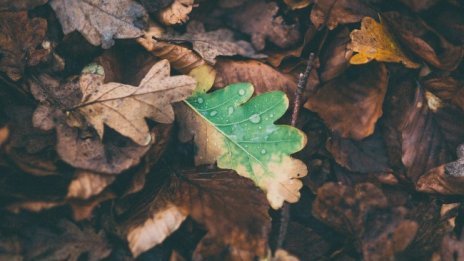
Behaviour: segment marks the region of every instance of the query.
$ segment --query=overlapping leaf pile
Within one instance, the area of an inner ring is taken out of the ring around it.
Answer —
[[[81,0],[0,1],[0,260],[376,260],[463,260],[464,196],[464,5],[461,1],[264,0]],[[309,63],[312,67],[307,82],[298,86],[298,79]],[[303,104],[298,117],[291,113],[296,103]],[[290,202],[290,216],[279,209]],[[304,91],[295,96],[298,87]]]

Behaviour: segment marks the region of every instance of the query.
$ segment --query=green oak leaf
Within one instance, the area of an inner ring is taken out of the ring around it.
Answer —
[[[288,99],[283,92],[278,91],[262,94],[251,99],[254,89],[250,83],[236,83],[211,93],[198,92],[185,101],[186,106],[178,106],[177,110],[179,122],[181,129],[180,137],[182,141],[187,141],[194,137],[197,148],[196,165],[213,163],[216,161],[220,168],[234,169],[240,175],[252,179],[255,184],[267,192],[267,198],[273,208],[280,208],[284,201],[291,202],[296,202],[300,196],[299,190],[303,185],[298,178],[307,175],[307,168],[304,163],[299,160],[292,158],[289,155],[302,149],[306,143],[306,136],[299,129],[286,125],[275,125],[274,122],[280,118],[286,111],[289,104]]]

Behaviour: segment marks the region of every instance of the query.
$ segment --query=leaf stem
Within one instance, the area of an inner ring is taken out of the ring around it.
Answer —
[[[307,65],[304,73],[300,73],[297,88],[295,91],[295,97],[291,123],[292,126],[295,127],[297,122],[301,105],[302,95],[307,84],[308,79],[313,67],[314,60],[315,56],[314,52],[311,52],[309,56]],[[277,242],[276,249],[282,248],[287,233],[289,220],[290,220],[290,208],[289,203],[285,202],[284,203],[281,211],[279,232]]]

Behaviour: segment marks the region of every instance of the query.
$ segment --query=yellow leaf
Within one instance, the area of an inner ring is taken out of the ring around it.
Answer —
[[[390,34],[386,25],[382,23],[377,23],[372,17],[363,17],[360,30],[353,30],[350,35],[351,41],[351,49],[357,53],[350,60],[350,64],[365,64],[372,60],[376,60],[380,62],[402,62],[407,68],[418,68],[420,65],[410,60],[403,52],[400,47],[391,34]]]
[[[197,86],[195,90],[195,92],[207,92],[213,85],[215,80],[216,74],[216,73],[215,69],[211,66],[207,64],[203,64],[193,69],[189,72],[189,76],[193,77],[197,82]]]

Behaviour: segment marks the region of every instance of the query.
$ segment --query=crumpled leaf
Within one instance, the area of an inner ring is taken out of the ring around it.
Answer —
[[[188,15],[189,15],[193,8],[194,0],[174,0],[174,2],[169,6],[161,10],[158,14],[158,18],[163,24],[168,25],[172,25],[184,23],[189,19]]]
[[[262,55],[256,55],[254,50],[251,44],[245,41],[235,39],[232,31],[224,28],[213,31],[206,32],[203,24],[197,21],[192,21],[188,23],[186,33],[179,35],[175,33],[164,35],[160,38],[161,40],[186,41],[192,43],[194,50],[199,53],[202,58],[212,64],[216,64],[216,56],[227,56],[240,55],[245,57],[256,58],[265,57]]]
[[[248,180],[238,176],[229,171],[216,171],[193,173],[185,172],[178,176],[171,176],[170,181],[164,184],[158,194],[152,189],[145,189],[138,199],[136,204],[130,203],[133,207],[127,210],[129,216],[121,225],[126,233],[132,253],[136,256],[143,252],[160,243],[177,229],[184,219],[189,216],[199,223],[204,225],[209,232],[202,240],[197,248],[205,244],[207,240],[223,245],[223,251],[226,247],[233,257],[239,257],[244,254],[263,257],[267,251],[267,239],[270,227],[270,219],[267,212],[268,208],[263,194]],[[203,251],[194,251],[199,255]]]
[[[375,59],[380,62],[402,62],[407,68],[418,68],[420,65],[410,60],[404,53],[394,39],[386,25],[383,23],[377,23],[372,17],[364,17],[361,22],[361,28],[353,30],[350,35],[351,41],[351,49],[358,53],[351,57],[350,62],[352,64],[363,64]]]
[[[244,5],[234,11],[231,18],[231,22],[234,27],[247,34],[251,35],[251,40],[253,45],[258,51],[264,49],[266,40],[267,40],[282,48],[286,48],[299,41],[301,36],[299,32],[298,25],[299,24],[287,25],[282,16],[278,15],[279,8],[276,2],[267,2],[263,0],[259,0],[255,1],[249,1]]]
[[[428,90],[437,96],[445,102],[449,102],[460,108],[460,109],[464,111],[464,81],[460,81],[452,77],[448,76],[432,76],[421,79],[421,84]]]
[[[46,220],[42,217],[35,220],[31,219],[19,218],[12,215],[5,215],[2,212],[2,222],[8,222],[10,232],[10,236],[15,236],[21,250],[22,260],[36,260],[40,261],[53,260],[64,260],[77,261],[85,258],[85,260],[94,261],[100,260],[106,257],[111,253],[111,249],[103,231],[97,232],[88,224],[78,225],[70,221],[64,219],[56,220],[56,223],[50,220]]]
[[[50,53],[50,50],[45,48],[36,48],[45,40],[45,36],[47,29],[47,20],[40,18],[35,18],[29,19],[26,11],[21,12],[0,12],[0,70],[6,73],[8,77],[15,81],[20,79],[26,66],[32,66],[36,65]]]
[[[417,86],[412,80],[402,81],[402,77],[398,82],[394,82],[390,85],[392,94],[389,98],[387,102],[389,110],[385,112],[385,119],[384,126],[385,140],[389,153],[390,163],[397,175],[406,180],[409,180],[415,183],[419,178],[433,168],[437,167],[450,161],[456,147],[460,144],[464,142],[464,122],[460,120],[464,115],[464,113],[455,107],[444,104],[442,108],[435,111],[429,102],[429,98],[422,86]]]
[[[181,126],[180,139],[184,142],[194,138],[198,149],[195,159],[197,165],[217,162],[219,167],[234,169],[240,175],[251,179],[261,188],[267,192],[267,198],[273,208],[280,208],[284,201],[295,202],[300,198],[299,189],[303,186],[299,178],[307,175],[307,169],[303,162],[290,157],[289,155],[302,149],[306,143],[306,136],[296,128],[283,125],[274,125],[273,122],[280,118],[288,108],[288,100],[284,93],[278,91],[265,93],[254,98],[248,102],[254,91],[253,85],[246,83],[236,83],[210,94],[198,93],[186,100],[187,105],[179,106],[178,114]]]
[[[457,237],[454,233],[451,232],[444,237],[441,244],[440,253],[441,260],[461,260],[464,256],[464,233],[461,232],[461,236]]]
[[[411,17],[395,12],[388,12],[382,14],[389,27],[403,46],[407,46],[410,51],[426,61],[426,62],[439,69],[449,71],[455,70],[461,61],[464,54],[464,47],[460,46],[456,46],[450,43],[436,31],[428,25],[421,19],[417,17]]]
[[[93,196],[98,194],[115,180],[115,176],[97,174],[89,171],[77,171],[74,178],[69,185],[68,189],[68,193],[66,197],[70,198],[74,198],[87,199]]]
[[[457,151],[458,159],[455,161],[441,165],[440,166],[429,171],[423,176],[417,182],[416,186],[419,191],[433,193],[439,193],[445,195],[460,195],[464,194],[464,144],[459,146]]]
[[[134,38],[143,35],[143,28],[148,17],[143,7],[135,1],[131,0],[110,1],[100,0],[84,0],[80,1],[66,0],[51,0],[49,4],[55,12],[61,24],[64,33],[68,34],[76,30],[80,32],[91,44],[107,49],[114,45],[114,39]]]
[[[319,219],[339,231],[357,239],[356,247],[361,251],[364,260],[371,260],[394,259],[397,254],[406,249],[413,240],[418,229],[418,223],[410,219],[406,218],[406,209],[399,207],[394,207],[390,206],[386,196],[380,189],[371,183],[365,183],[357,184],[353,187],[334,183],[327,183],[317,190],[317,197],[313,205],[313,214]]]
[[[377,13],[373,10],[366,4],[362,1],[358,0],[314,0],[314,5],[310,14],[311,22],[318,28],[325,24],[331,31],[340,24],[355,23],[361,21],[362,18],[366,16],[375,17]]]
[[[308,109],[317,112],[331,130],[345,138],[352,138],[358,140],[362,139],[370,135],[374,132],[376,122],[382,114],[382,105],[387,88],[388,82],[388,75],[386,67],[382,64],[373,63],[365,66],[352,67],[341,76],[323,84],[315,92],[310,94],[308,100],[304,106]]]
[[[168,60],[162,60],[154,65],[142,80],[138,87],[112,82],[103,84],[104,77],[101,73],[102,67],[98,65],[85,68],[80,79],[80,86],[83,96],[81,102],[72,111],[81,113],[95,129],[102,139],[105,124],[142,146],[150,143],[151,139],[145,119],[150,118],[162,123],[171,123],[174,119],[174,113],[170,103],[181,101],[190,95],[197,84],[194,79],[188,76],[176,76],[170,77],[170,68]]]

